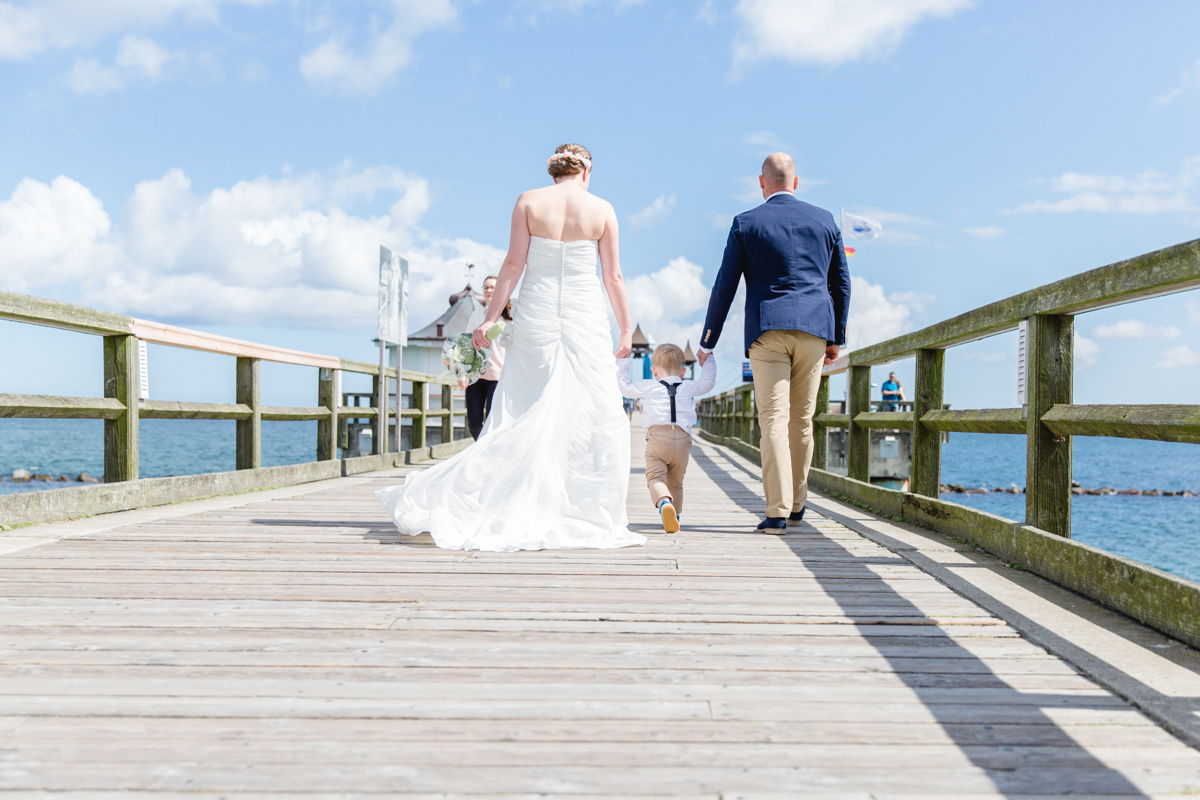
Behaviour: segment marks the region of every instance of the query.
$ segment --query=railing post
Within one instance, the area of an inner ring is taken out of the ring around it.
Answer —
[[[117,399],[126,409],[117,419],[106,420],[104,426],[105,483],[135,480],[139,477],[139,397],[140,379],[138,367],[138,342],[134,335],[104,336],[103,350],[104,364],[104,397]]]
[[[381,366],[379,375],[372,375],[372,395],[377,412],[374,424],[374,432],[372,444],[372,455],[380,455],[386,453],[387,405],[386,385],[387,385],[386,377]]]
[[[1036,315],[1028,319],[1027,358],[1028,377],[1026,505],[1026,524],[1065,537],[1070,537],[1072,457],[1072,445],[1070,437],[1055,436],[1041,421],[1042,416],[1055,404],[1071,404],[1073,392],[1073,317],[1065,315]]]
[[[261,412],[260,359],[255,358],[237,357],[236,362],[236,402],[250,407],[252,412],[250,417],[236,422],[236,469],[255,469],[261,467]]]
[[[738,404],[740,413],[739,428],[739,438],[747,444],[753,445],[752,425],[752,398],[750,389],[746,388],[740,395]]]
[[[453,386],[449,384],[443,384],[441,391],[441,401],[442,407],[447,413],[442,419],[442,443],[448,443],[453,441]]]
[[[328,368],[321,368],[319,372],[318,395],[318,405],[325,407],[330,412],[327,417],[318,421],[317,461],[333,460],[337,458],[339,422],[338,413],[340,398],[340,369]]]
[[[870,482],[870,429],[857,424],[853,419],[857,414],[870,411],[871,367],[867,366],[851,366],[849,373],[849,408],[848,413],[850,419],[848,441],[848,477],[865,482]]]
[[[828,427],[814,420],[813,431],[814,445],[811,466],[823,470],[828,470]],[[830,377],[823,375],[820,380],[814,418],[822,414],[828,413],[829,407]]]
[[[752,385],[748,391],[750,415],[751,431],[751,445],[756,448],[761,448],[761,428],[758,417],[757,397]]]
[[[413,380],[412,385],[412,392],[411,407],[419,411],[418,417],[413,417],[411,443],[411,448],[415,450],[426,447],[427,401],[428,397],[427,386],[426,382]]]
[[[921,417],[929,411],[941,410],[943,405],[944,373],[944,349],[921,349],[916,352],[916,383],[913,404],[911,491],[916,494],[936,498],[940,495],[940,476],[941,432],[926,428],[921,422]]]

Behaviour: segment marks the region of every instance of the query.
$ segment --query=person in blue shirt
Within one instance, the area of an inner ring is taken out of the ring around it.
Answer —
[[[889,373],[888,380],[883,383],[881,389],[882,402],[881,411],[888,412],[897,410],[896,403],[904,400],[904,392],[894,372]]]

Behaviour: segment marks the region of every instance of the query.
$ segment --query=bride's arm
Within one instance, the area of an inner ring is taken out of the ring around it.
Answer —
[[[530,235],[526,215],[527,201],[523,194],[515,205],[512,216],[509,248],[498,274],[494,293],[488,305],[483,323],[473,333],[473,343],[476,348],[487,349],[491,344],[486,335],[487,330],[497,321],[508,302],[524,270],[530,242]]]
[[[599,241],[599,251],[603,281],[620,330],[619,342],[615,354],[616,358],[625,358],[631,356],[632,326],[625,283],[619,263],[619,236],[617,218],[614,210],[609,204],[606,216],[605,230]]]

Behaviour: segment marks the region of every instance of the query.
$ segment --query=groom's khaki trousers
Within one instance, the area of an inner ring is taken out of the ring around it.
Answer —
[[[827,341],[799,331],[771,330],[763,333],[749,349],[761,436],[762,473],[768,517],[784,517],[803,508],[807,497],[807,480],[813,449],[813,420]]]

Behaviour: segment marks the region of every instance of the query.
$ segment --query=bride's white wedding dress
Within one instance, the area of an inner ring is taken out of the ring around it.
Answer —
[[[401,533],[415,535],[429,531],[439,548],[504,552],[559,548],[612,548],[643,544],[646,538],[627,529],[626,503],[630,465],[630,429],[617,385],[608,320],[597,270],[597,242],[590,240],[563,242],[535,236],[531,239],[521,291],[514,305],[511,339],[489,417],[477,442],[449,460],[406,477],[405,483],[376,492]]]

